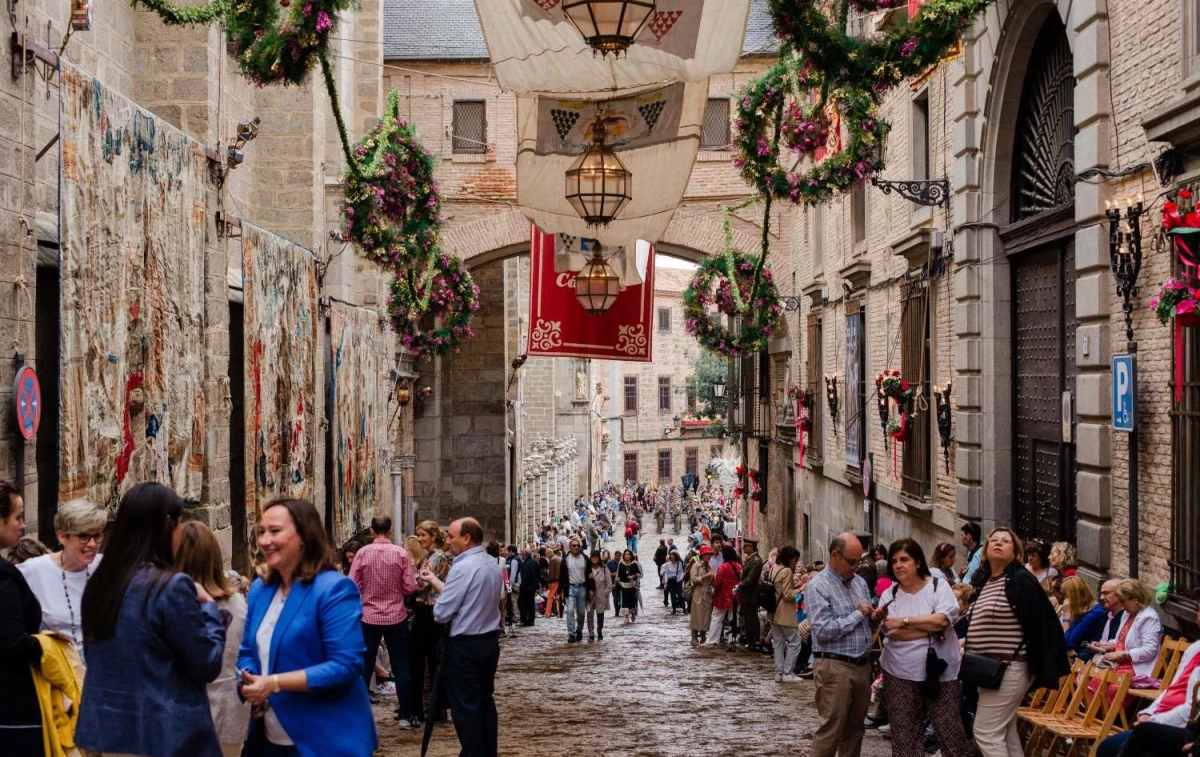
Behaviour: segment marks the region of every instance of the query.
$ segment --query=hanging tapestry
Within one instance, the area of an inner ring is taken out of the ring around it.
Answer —
[[[577,271],[558,272],[555,268],[556,235],[544,233],[534,225],[532,229],[531,258],[530,327],[527,354],[533,356],[590,358],[646,362],[652,361],[654,274],[654,253],[651,245],[643,283],[623,288],[609,310],[599,315],[587,313],[575,298],[574,278]]]
[[[332,357],[331,394],[333,403],[334,455],[335,472],[333,498],[333,530],[336,543],[342,543],[368,526],[372,513],[378,505],[379,457],[376,440],[385,439],[384,419],[376,416],[375,408],[386,406],[386,399],[380,396],[385,359],[381,352],[384,342],[379,332],[379,314],[375,311],[333,301],[330,318],[330,333]]]
[[[248,528],[256,527],[263,504],[279,497],[311,499],[313,495],[316,407],[317,291],[314,259],[310,251],[242,220],[245,373],[244,384],[246,407],[246,520]]]
[[[63,59],[60,66],[60,159],[61,319],[60,500],[83,497],[111,509],[125,490],[139,482],[153,479],[169,485],[185,499],[198,503],[201,494],[205,441],[203,396],[206,161],[203,146]]]

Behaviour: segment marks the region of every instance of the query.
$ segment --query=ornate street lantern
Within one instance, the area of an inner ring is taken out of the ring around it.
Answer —
[[[564,0],[563,9],[567,18],[580,32],[589,46],[604,56],[611,52],[618,56],[629,48],[654,15],[656,9],[654,0]]]
[[[566,198],[578,214],[589,226],[608,225],[631,199],[632,174],[605,142],[606,132],[601,118],[597,118],[592,128],[592,140],[584,152],[566,172]]]
[[[717,376],[717,378],[713,380],[712,384],[713,396],[717,399],[721,399],[725,397],[726,381],[723,376]]]
[[[576,299],[584,309],[593,314],[604,314],[612,305],[620,292],[620,278],[608,264],[602,254],[602,246],[597,244],[592,256],[575,278]]]

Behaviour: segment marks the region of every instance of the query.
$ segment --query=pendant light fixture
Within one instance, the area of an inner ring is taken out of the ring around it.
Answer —
[[[654,16],[656,8],[655,0],[563,0],[563,10],[568,19],[580,32],[589,46],[604,57],[611,53],[617,56],[626,51]]]
[[[606,143],[606,133],[602,117],[598,117],[592,127],[591,141],[583,153],[566,172],[566,199],[589,226],[607,226],[631,200],[632,174]]]
[[[602,245],[597,243],[589,260],[575,278],[576,299],[585,310],[594,315],[603,314],[612,306],[620,292],[620,279],[613,269],[604,259]]]

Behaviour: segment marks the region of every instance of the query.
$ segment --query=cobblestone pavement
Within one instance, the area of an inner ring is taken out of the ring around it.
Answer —
[[[603,642],[567,644],[565,619],[538,620],[534,628],[518,628],[516,637],[503,638],[495,692],[500,722],[499,755],[542,755],[660,757],[724,757],[737,754],[807,756],[816,721],[811,680],[790,684],[774,683],[770,658],[762,654],[734,653],[711,646],[691,648],[686,616],[669,614],[653,581],[643,595],[644,608],[636,624],[625,626],[608,611]],[[408,757],[419,754],[421,731],[399,731],[393,716],[395,700],[387,696],[375,709],[383,756]],[[460,749],[451,724],[438,724],[428,753],[434,757],[455,757]],[[890,745],[876,731],[867,731],[862,757],[890,756]],[[651,520],[639,546],[639,559],[650,566],[659,539]],[[624,546],[619,536],[608,548]],[[686,543],[686,536],[675,536],[677,544]]]

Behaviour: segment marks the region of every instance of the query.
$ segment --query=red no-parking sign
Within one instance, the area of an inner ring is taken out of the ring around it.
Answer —
[[[14,392],[15,414],[18,430],[23,438],[27,440],[32,439],[36,436],[39,426],[42,407],[42,400],[40,386],[35,371],[27,365],[18,370],[14,382]]]

